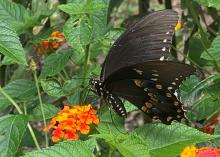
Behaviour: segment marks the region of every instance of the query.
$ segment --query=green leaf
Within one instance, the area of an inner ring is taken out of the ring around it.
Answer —
[[[219,107],[219,100],[217,100],[211,96],[210,95],[206,95],[202,97],[202,98],[192,105],[192,112],[188,112],[187,114],[187,118],[188,118],[193,121],[199,121],[204,119],[208,117],[214,113]]]
[[[40,78],[43,78],[47,76],[53,76],[59,73],[65,66],[69,60],[69,59],[71,55],[71,53],[56,53],[52,54],[46,58],[44,65],[42,68],[42,72]]]
[[[23,115],[6,115],[8,116],[0,117],[0,156],[5,157],[14,157],[18,149],[21,142],[22,136],[23,136],[27,126],[27,118]]]
[[[194,100],[200,97],[202,93],[203,92],[214,83],[217,81],[220,81],[220,73],[216,73],[216,74],[211,75],[207,78],[203,80],[200,82],[198,82],[198,79],[196,80],[195,76],[191,76],[191,78],[187,78],[180,87],[181,99],[182,102],[188,102],[186,103],[191,104],[195,101]]]
[[[41,80],[41,85],[44,91],[49,95],[55,97],[61,97],[65,95],[59,82],[55,80]]]
[[[213,41],[210,48],[206,51],[208,51],[208,54],[205,50],[202,54],[201,57],[207,60],[216,61],[214,60],[219,61],[220,59],[220,36],[217,36]]]
[[[204,52],[204,48],[202,42],[202,40],[196,35],[198,34],[194,35],[191,39],[190,37],[189,44],[189,48],[188,57],[198,64],[198,65],[202,66],[207,65],[207,61],[205,59],[201,58],[200,58],[202,53]]]
[[[26,156],[23,157],[46,157],[50,156],[57,157],[95,157],[91,150],[91,147],[88,147],[88,143],[84,141],[77,140],[73,141],[74,140],[67,140],[69,141],[60,142],[60,143],[55,145],[51,147],[45,148],[40,151],[31,152],[24,155]]]
[[[88,17],[84,16],[78,19],[74,18],[71,18],[65,23],[63,32],[64,32],[65,37],[68,43],[75,49],[79,51],[83,51],[83,46],[89,44],[92,37],[92,30],[90,21]]]
[[[5,56],[1,62],[2,65],[6,65],[15,64],[15,62],[10,58],[6,56]]]
[[[8,57],[15,62],[20,64],[27,65],[24,49],[23,49],[21,44],[19,40],[19,38],[14,30],[6,23],[2,21],[1,20],[0,27],[0,53]]]
[[[186,80],[184,80],[180,86],[180,88],[181,102],[184,102],[189,101],[189,96],[194,98],[196,94],[189,95],[189,93],[199,82],[199,78],[194,75],[190,75],[192,76],[186,78]]]
[[[201,4],[207,5],[209,7],[213,7],[217,9],[220,9],[220,1],[218,0],[193,0]]]
[[[145,142],[149,144],[150,153],[151,157],[164,157],[164,154],[171,157],[174,156],[178,156],[182,150],[185,146],[195,145],[197,143],[206,141],[217,138],[220,136],[206,134],[201,132],[196,129],[192,128],[180,123],[175,123],[174,121],[171,125],[157,124],[147,124],[142,127],[138,128],[135,132],[141,137],[145,140]]]
[[[61,6],[60,4],[58,8],[67,13],[71,15],[84,14],[89,14],[102,10],[102,9],[108,7],[102,3],[98,2],[91,1],[87,1],[87,3],[83,2],[85,3],[70,3],[62,5]]]
[[[140,137],[132,135],[129,136],[129,137],[124,140],[124,141],[120,143],[116,143],[115,145],[119,152],[125,157],[150,157],[148,146]]]
[[[36,93],[37,95],[37,90],[34,82],[29,80],[22,79],[18,79],[18,80],[13,81],[6,85],[3,89],[7,94],[17,101],[26,101],[30,100],[35,97]],[[0,108],[5,105],[7,106],[11,104],[4,96],[0,94]]]
[[[79,87],[80,89],[82,82],[82,80],[76,78],[76,79],[69,80],[65,81],[64,85],[63,86],[63,90],[66,95],[70,95],[76,92]]]
[[[8,23],[18,32],[20,32],[30,26],[31,21],[30,23],[31,18],[28,11],[21,5],[7,0],[0,0],[0,18],[1,22],[4,21]]]
[[[106,142],[112,145],[117,148],[120,153],[125,157],[147,157],[151,156],[149,154],[148,145],[139,137],[133,134],[130,135],[125,133],[125,131],[123,127],[122,119],[116,119],[118,116],[114,114],[113,113],[112,117],[116,117],[111,120],[111,116],[110,116],[108,111],[101,115],[100,119],[101,121],[97,129],[100,133],[101,134],[91,135],[95,137],[104,139]],[[113,120],[114,122],[111,121]]]
[[[43,104],[43,110],[45,115],[45,119],[50,119],[54,117],[58,112],[59,111],[58,108],[51,104]],[[38,106],[34,108],[32,113],[29,115],[28,116],[29,121],[42,121],[43,119],[41,110],[41,106],[39,104]]]
[[[126,112],[130,112],[135,110],[139,110],[136,106],[127,101],[125,101],[124,104],[126,111]]]

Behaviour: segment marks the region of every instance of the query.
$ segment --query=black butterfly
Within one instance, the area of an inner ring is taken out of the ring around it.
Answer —
[[[180,121],[184,116],[184,112],[181,107],[181,104],[177,98],[177,90],[181,82],[188,76],[196,72],[195,68],[189,65],[171,61],[167,61],[172,42],[172,38],[175,30],[175,27],[178,21],[178,16],[176,12],[171,10],[165,10],[156,12],[144,17],[123,34],[119,38],[113,45],[109,53],[106,58],[103,66],[100,80],[91,80],[90,83],[98,95],[106,100],[119,115],[125,117],[127,114],[124,105],[119,97],[126,99],[132,103],[153,119],[159,119],[166,124],[170,124],[174,120]]]

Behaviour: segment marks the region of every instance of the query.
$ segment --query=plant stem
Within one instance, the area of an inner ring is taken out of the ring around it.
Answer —
[[[86,78],[87,76],[88,67],[90,60],[90,54],[91,56],[90,51],[90,44],[88,44],[85,49],[85,60],[83,70],[83,74],[82,78]],[[83,90],[80,95],[80,103],[82,103],[83,99]],[[87,79],[83,79],[82,85],[84,88],[86,83],[85,80]]]
[[[46,122],[46,121],[43,105],[41,95],[39,86],[39,82],[37,77],[37,73],[35,69],[33,72],[35,83],[35,85],[37,89],[39,101],[42,114],[44,126],[45,129],[47,125]],[[48,147],[48,137],[46,131],[45,133],[45,137],[46,147]]]
[[[1,92],[3,96],[11,102],[14,107],[15,107],[19,114],[23,114],[22,110],[20,108],[16,102],[3,90],[1,86],[0,87],[0,94]],[[28,123],[27,125],[29,130],[34,142],[37,149],[40,150],[40,147],[36,137],[30,124]]]
[[[66,78],[66,79],[70,80],[70,78],[66,70],[65,69],[64,67],[63,70],[64,74]]]
[[[85,52],[85,56],[84,69],[83,78],[87,78],[86,77],[87,75],[88,65],[90,61],[90,54],[91,56],[90,51],[90,45],[89,43],[86,47]],[[85,79],[83,81],[83,85],[85,85]]]

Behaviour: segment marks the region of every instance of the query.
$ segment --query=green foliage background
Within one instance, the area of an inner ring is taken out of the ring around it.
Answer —
[[[69,0],[65,1],[41,0],[0,0],[0,116],[0,156],[5,157],[24,156],[31,157],[58,156],[73,157],[108,156],[118,157],[122,156],[129,157],[177,157],[185,146],[198,144],[219,147],[220,139],[219,123],[213,135],[204,133],[194,123],[184,124],[174,122],[169,126],[162,124],[146,124],[127,133],[124,127],[124,120],[113,113],[111,115],[108,108],[102,106],[99,114],[101,122],[98,127],[92,129],[90,137],[81,136],[81,140],[75,141],[69,140],[55,144],[50,141],[46,135],[44,140],[42,129],[50,119],[56,115],[61,107],[64,100],[72,104],[98,104],[98,98],[92,93],[88,94],[88,80],[79,78],[99,77],[101,69],[101,63],[113,43],[126,29],[130,20],[137,18],[143,14],[147,14],[151,10],[171,9],[174,5],[168,0],[161,2],[154,0],[150,1],[124,0]],[[186,115],[189,120],[205,126],[220,114],[220,38],[219,34],[220,24],[220,18],[219,14],[220,0],[181,0],[178,6],[173,8],[180,12],[184,28],[177,32],[172,55],[177,60],[191,64],[204,73],[203,77],[191,76],[184,81],[180,87],[180,99],[182,103],[193,108]],[[66,40],[66,45],[46,54],[42,57],[37,57],[33,49],[35,43],[39,43],[54,31],[63,32]],[[35,60],[38,70],[30,69],[30,55]],[[126,109],[131,112],[137,109],[126,101]],[[140,11],[138,15],[133,15],[136,10]]]

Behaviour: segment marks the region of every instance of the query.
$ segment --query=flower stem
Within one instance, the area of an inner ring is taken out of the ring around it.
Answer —
[[[23,114],[22,110],[20,108],[16,102],[3,90],[1,86],[0,87],[0,94],[1,92],[3,96],[10,101],[13,106],[15,107],[19,114]],[[37,149],[40,150],[40,147],[36,137],[30,124],[28,123],[27,125],[29,130],[34,142]]]
[[[83,74],[82,78],[86,78],[87,77],[88,67],[90,60],[90,54],[91,56],[90,51],[90,44],[88,44],[85,49],[85,62],[84,63]],[[83,99],[83,90],[80,95],[80,103],[82,103]],[[83,79],[82,86],[85,87],[86,81],[86,79]]]
[[[86,77],[87,75],[88,66],[90,61],[90,54],[91,56],[90,51],[90,45],[89,43],[86,47],[85,52],[85,56],[84,69],[83,78],[87,78]],[[85,79],[83,81],[83,85],[85,85]]]
[[[39,82],[37,76],[36,70],[33,71],[33,72],[35,83],[36,89],[37,87],[38,96],[40,104],[40,106],[42,114],[44,126],[45,129],[47,125],[46,122],[46,121],[43,105],[41,95],[39,86]],[[45,131],[45,138],[46,146],[47,148],[49,144],[48,139],[47,133]]]

